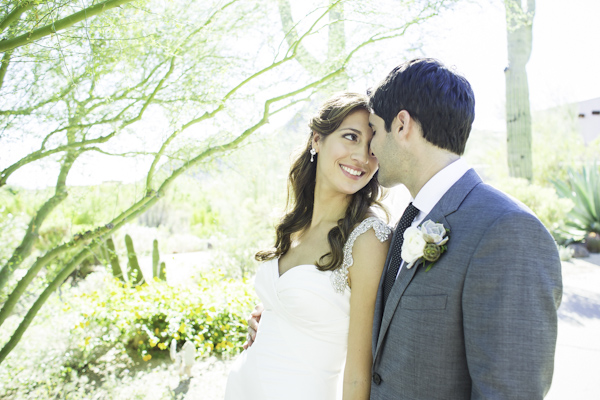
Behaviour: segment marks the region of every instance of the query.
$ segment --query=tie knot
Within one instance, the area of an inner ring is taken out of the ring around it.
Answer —
[[[414,206],[412,202],[410,202],[405,211],[405,213],[407,213],[413,216],[412,219],[414,219],[419,212],[419,210],[418,208]]]
[[[406,229],[407,227],[411,225],[414,219],[418,214],[419,213],[419,209],[414,206],[412,202],[407,206],[398,223],[398,228],[402,229]]]

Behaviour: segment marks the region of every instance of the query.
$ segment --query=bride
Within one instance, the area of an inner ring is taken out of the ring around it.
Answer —
[[[256,259],[263,262],[256,275],[255,288],[264,306],[255,342],[237,359],[228,377],[225,398],[233,400],[298,399],[324,400],[339,399],[369,399],[372,357],[371,344],[371,329],[377,290],[389,246],[390,228],[374,215],[374,207],[380,207],[380,187],[377,180],[378,160],[369,150],[373,133],[369,125],[368,99],[361,94],[341,93],[326,101],[309,123],[311,133],[304,150],[293,163],[289,176],[289,192],[288,211],[276,228],[276,241],[273,249],[257,252]]]

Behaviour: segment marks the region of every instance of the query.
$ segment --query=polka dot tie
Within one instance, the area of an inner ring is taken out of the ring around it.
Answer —
[[[404,239],[403,235],[407,228],[410,227],[415,217],[418,215],[419,211],[411,202],[405,210],[396,227],[396,234],[392,246],[392,251],[391,258],[385,278],[384,283],[384,287],[383,298],[384,306],[394,284],[400,267],[402,262],[401,253],[402,246]]]

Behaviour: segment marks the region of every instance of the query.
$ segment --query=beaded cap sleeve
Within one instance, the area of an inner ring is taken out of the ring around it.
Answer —
[[[392,231],[390,227],[377,217],[368,217],[359,224],[351,233],[344,246],[343,253],[343,261],[342,266],[335,270],[331,275],[331,282],[336,292],[343,294],[346,288],[350,289],[348,282],[348,270],[353,264],[352,250],[355,240],[362,234],[373,228],[377,239],[383,242],[387,240]]]

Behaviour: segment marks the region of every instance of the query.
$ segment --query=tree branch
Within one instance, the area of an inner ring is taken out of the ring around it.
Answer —
[[[56,186],[55,193],[50,199],[48,199],[31,220],[25,235],[20,245],[16,248],[11,257],[0,271],[0,290],[2,290],[15,269],[30,255],[33,246],[39,236],[39,230],[47,217],[67,196],[66,183],[67,176],[74,162],[80,153],[76,152],[68,152],[62,164]]]
[[[21,323],[9,340],[5,345],[0,352],[0,363],[4,360],[9,353],[13,350],[31,323],[42,306],[49,297],[68,276],[88,255],[88,251],[82,251],[75,256],[51,283],[46,288],[41,294],[26,314]],[[90,246],[90,250],[92,250],[100,244],[99,240]],[[69,270],[69,273],[65,275],[65,271]],[[4,311],[6,304],[5,306],[0,313]]]
[[[86,242],[93,241],[92,248],[103,241],[107,235],[112,233],[133,218],[149,208],[158,201],[177,177],[190,168],[208,157],[234,149],[245,139],[268,122],[269,117],[287,108],[290,103],[274,111],[270,110],[272,104],[279,101],[295,96],[305,91],[323,84],[343,72],[343,67],[320,79],[292,92],[266,100],[261,120],[228,143],[207,149],[199,155],[176,170],[164,181],[156,192],[148,191],[145,197],[140,200],[103,227],[96,228],[94,232],[88,232],[82,235],[76,235],[73,241],[64,244],[53,249],[37,260],[28,271],[26,275],[20,280],[0,311],[0,326],[5,321],[12,311],[26,288],[45,265],[60,254],[70,249],[77,249]],[[11,338],[0,352],[0,364],[19,341],[27,328],[43,304],[49,297],[87,255],[87,250],[83,249],[73,258],[43,292],[31,308]]]
[[[2,88],[4,81],[5,76],[7,72],[11,57],[12,53],[12,51],[7,51],[9,52],[5,52],[0,63],[0,89]]]
[[[12,49],[29,44],[39,39],[56,33],[86,19],[97,15],[112,8],[118,7],[124,4],[131,2],[133,0],[108,0],[94,5],[40,28],[34,30],[30,32],[11,39],[0,41],[0,52],[5,52]]]
[[[296,25],[293,20],[291,9],[291,5],[289,0],[279,0],[278,3],[279,12],[284,33],[286,31],[285,39],[291,49],[295,44],[297,48],[298,61],[303,67],[306,70],[311,74],[316,74],[320,66],[320,62],[309,53],[303,45],[298,45],[298,34],[296,30]]]
[[[56,247],[37,259],[29,269],[26,274],[18,283],[7,299],[0,311],[0,327],[10,314],[25,290],[43,267],[61,254],[69,250],[77,250],[89,240],[97,238],[113,229],[112,223],[99,228],[92,232],[88,232],[82,235],[75,235],[73,240]]]
[[[34,111],[48,104],[53,102],[62,100],[65,96],[71,92],[83,78],[85,74],[81,74],[71,81],[68,84],[61,92],[30,107],[16,110],[0,110],[0,115],[30,115]]]
[[[33,7],[35,2],[33,1],[25,1],[16,6],[14,10],[9,13],[0,23],[0,33],[1,33],[14,22],[20,18],[22,14]]]
[[[45,151],[41,149],[31,153],[3,170],[0,173],[0,187],[5,185],[10,175],[23,166],[51,155],[60,152],[78,148],[92,144],[104,143],[114,137],[118,131],[135,122],[139,121],[142,117],[145,111],[156,95],[164,83],[167,77],[172,73],[174,65],[172,63],[170,68],[166,75],[161,80],[150,95],[145,101],[137,116],[125,121],[115,130],[108,135],[99,137],[99,138],[70,143]],[[68,128],[78,126],[76,125],[67,127]]]

